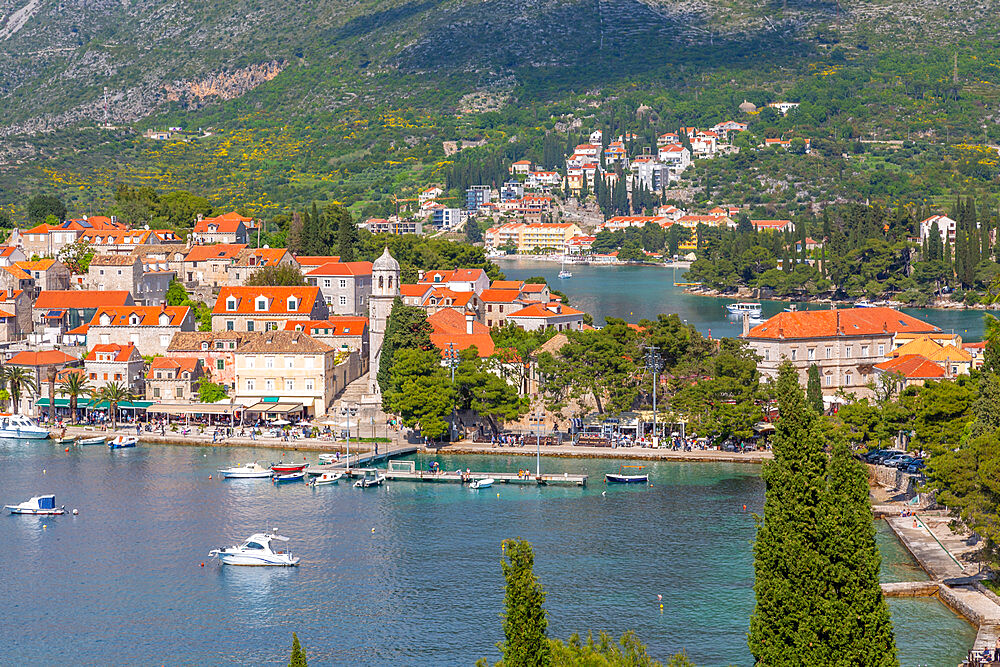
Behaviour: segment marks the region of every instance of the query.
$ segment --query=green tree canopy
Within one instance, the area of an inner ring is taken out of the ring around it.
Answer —
[[[300,268],[296,264],[290,265],[270,265],[259,268],[248,276],[244,284],[248,286],[303,286],[307,285]]]
[[[379,369],[376,379],[383,393],[387,390],[396,352],[402,349],[410,349],[429,350],[433,347],[430,340],[431,326],[423,309],[418,307],[405,305],[398,296],[394,301],[387,324],[380,354]]]

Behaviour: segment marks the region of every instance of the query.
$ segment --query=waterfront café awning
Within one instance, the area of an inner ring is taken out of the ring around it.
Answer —
[[[258,413],[266,415],[279,415],[284,416],[294,412],[298,412],[303,411],[303,404],[297,402],[281,401],[274,399],[270,399],[265,399],[255,404],[247,406],[245,409],[247,413]]]
[[[89,399],[77,399],[77,410],[107,410],[110,404],[106,401],[94,403]],[[154,403],[151,401],[137,401],[121,402],[117,406],[119,410],[145,411]],[[70,398],[55,398],[55,408],[59,409],[63,408],[67,409],[71,409]],[[36,401],[36,407],[42,409],[48,409],[50,405],[50,399],[46,398],[41,398]]]
[[[150,406],[147,410],[148,413],[155,414],[180,415],[229,415],[241,411],[245,408],[241,404],[219,403],[158,403]]]

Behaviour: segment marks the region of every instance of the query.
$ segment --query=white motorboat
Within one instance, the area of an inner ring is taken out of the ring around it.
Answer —
[[[283,541],[288,541],[289,538],[271,533],[258,533],[250,536],[242,545],[225,548],[212,549],[208,555],[219,559],[221,563],[228,565],[257,566],[297,566],[300,559],[285,552],[272,550],[271,545],[272,540]]]
[[[470,489],[482,489],[491,487],[495,481],[494,478],[488,478],[480,479],[474,481],[469,484]]]
[[[332,463],[337,461],[339,456],[337,453],[325,453],[318,456],[319,460],[326,463]]]
[[[65,513],[65,508],[61,506],[57,508],[55,504],[55,495],[49,494],[34,497],[27,501],[16,505],[6,505],[5,508],[12,514],[47,515],[61,515]]]
[[[642,470],[645,466],[627,465],[622,465],[620,469],[619,473],[607,473],[605,476],[607,483],[623,483],[627,484],[634,483],[644,483],[648,482],[649,474],[626,472],[632,469]]]
[[[98,436],[96,437],[81,439],[77,441],[77,445],[83,446],[90,445],[103,445],[106,441],[106,437],[102,436]]]
[[[49,431],[41,427],[33,420],[23,415],[11,414],[0,415],[0,438],[39,439],[45,439],[49,437]]]
[[[325,472],[312,479],[309,483],[315,486],[332,484],[337,482],[344,476],[344,472]]]
[[[871,308],[876,306],[866,299],[862,299],[857,301],[853,304],[855,308]]]
[[[276,484],[303,480],[307,474],[303,471],[296,471],[298,472],[282,473],[273,473],[273,480]]]
[[[759,318],[762,311],[762,307],[760,303],[752,302],[740,302],[736,303],[727,304],[726,307],[730,314],[739,315],[746,313],[750,314],[752,318],[755,314]]]
[[[135,447],[139,440],[138,436],[130,435],[120,435],[112,438],[106,443],[110,449],[116,449],[131,448]]]
[[[357,480],[354,484],[354,488],[367,488],[381,485],[386,479],[382,473],[378,471],[366,471],[365,476]]]
[[[223,478],[229,479],[230,478],[236,479],[245,478],[268,478],[272,477],[273,473],[269,466],[259,464],[258,462],[252,462],[239,466],[219,470]]]

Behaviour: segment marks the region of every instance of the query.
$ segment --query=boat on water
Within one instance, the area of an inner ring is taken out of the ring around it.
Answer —
[[[297,481],[304,479],[306,475],[305,471],[300,471],[285,473],[273,473],[273,481],[276,483],[281,483]]]
[[[280,463],[271,465],[270,469],[275,473],[283,474],[288,473],[302,472],[310,465],[306,462],[300,463]]]
[[[219,472],[223,478],[229,479],[254,478],[270,478],[273,474],[269,466],[265,466],[261,465],[257,462],[252,462],[239,466],[224,469],[220,469]]]
[[[871,308],[876,306],[866,299],[862,299],[857,301],[853,304],[855,308]]]
[[[567,279],[572,277],[572,272],[566,269],[566,262],[565,264],[566,257],[563,253],[562,260],[560,270],[557,275],[559,279]]]
[[[64,506],[56,507],[54,494],[48,494],[34,497],[26,501],[16,505],[7,505],[3,507],[13,514],[44,515],[61,515],[65,513]]]
[[[50,435],[48,430],[40,426],[33,420],[27,416],[14,414],[5,414],[0,416],[0,438],[37,439],[47,439]]]
[[[725,305],[730,314],[739,315],[745,313],[749,313],[752,317],[755,315],[759,317],[762,311],[762,307],[760,303],[752,302],[738,302]]]
[[[496,479],[487,477],[482,479],[475,480],[468,485],[472,489],[483,489],[491,487],[494,483]]]
[[[102,436],[97,436],[78,440],[77,444],[82,446],[95,445],[103,445],[106,441],[106,437]]]
[[[121,435],[111,438],[107,443],[108,447],[113,450],[116,449],[131,448],[135,447],[139,440],[138,436],[126,435]]]
[[[56,438],[55,443],[61,445],[70,445],[77,441],[75,437],[63,437],[61,438]]]
[[[318,456],[319,460],[325,463],[335,463],[338,459],[338,453],[325,453]]]
[[[271,533],[257,533],[252,535],[241,545],[211,550],[208,555],[219,559],[221,563],[228,565],[255,566],[297,566],[300,559],[292,556],[291,552],[274,551],[271,546],[272,540],[287,542],[290,538]]]
[[[636,470],[640,471],[645,467],[641,466],[627,465],[620,467],[619,473],[607,473],[605,476],[607,483],[644,483],[648,482],[648,474],[637,472],[629,472],[632,470]]]
[[[313,486],[333,484],[339,481],[344,476],[344,472],[325,472],[309,481]]]
[[[364,477],[360,478],[353,484],[354,488],[367,488],[382,485],[386,478],[381,472],[375,471],[366,471]]]

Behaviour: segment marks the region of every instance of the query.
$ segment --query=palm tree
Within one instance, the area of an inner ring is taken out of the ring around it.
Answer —
[[[8,387],[8,366],[0,366],[0,395],[3,405],[11,398],[7,389]]]
[[[4,373],[13,405],[12,411],[16,414],[18,410],[19,401],[23,390],[30,392],[37,392],[37,384],[33,374],[23,367],[15,366],[7,366]]]
[[[84,373],[72,373],[67,375],[56,392],[63,395],[69,396],[73,424],[77,422],[78,397],[92,393],[91,388],[88,383],[88,379]]]
[[[117,410],[119,403],[133,401],[135,397],[132,391],[126,386],[117,382],[112,382],[99,389],[92,392],[95,402],[108,401],[112,420],[112,430],[117,430]]]

